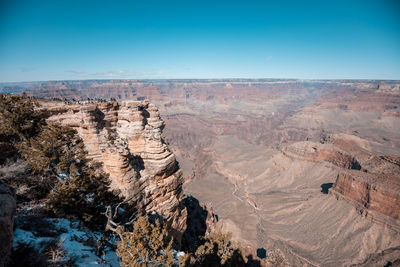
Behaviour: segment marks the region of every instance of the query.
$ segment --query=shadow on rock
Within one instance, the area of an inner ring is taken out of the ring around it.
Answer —
[[[253,255],[248,255],[248,263],[247,261],[246,266],[251,267],[260,267],[262,266],[259,260],[258,259],[253,257]]]
[[[324,183],[326,184],[322,184],[321,187],[321,192],[324,194],[328,194],[330,188],[332,188],[333,184],[334,183]]]
[[[208,229],[212,228],[214,226],[209,224],[216,223],[216,217],[206,206],[202,207],[197,199],[191,196],[187,196],[182,200],[182,204],[186,207],[187,211],[187,228],[183,235],[182,242],[182,249],[185,251],[191,252],[193,253],[200,244],[201,246],[201,237],[204,237]]]
[[[138,155],[132,155],[130,152],[128,155],[129,163],[135,170],[138,176],[139,179],[140,177],[140,171],[144,170],[145,169],[144,162],[142,157]]]

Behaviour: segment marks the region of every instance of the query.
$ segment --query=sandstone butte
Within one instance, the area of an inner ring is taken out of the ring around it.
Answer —
[[[47,116],[48,120],[69,126],[75,129],[84,141],[88,153],[88,157],[103,164],[104,171],[110,175],[111,188],[119,190],[121,195],[128,201],[147,213],[161,215],[169,224],[176,239],[179,243],[186,228],[187,209],[180,203],[183,197],[182,188],[183,179],[182,172],[174,155],[169,149],[164,141],[162,134],[164,123],[161,119],[157,108],[146,101],[128,101],[119,103],[115,102],[99,103],[71,104],[67,105],[62,102],[41,102],[40,110]]]

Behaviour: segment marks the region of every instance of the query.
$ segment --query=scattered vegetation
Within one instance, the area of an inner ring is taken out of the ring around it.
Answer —
[[[109,184],[108,175],[102,173],[97,175],[93,166],[89,165],[72,173],[61,181],[57,183],[53,190],[49,194],[46,204],[47,209],[55,214],[73,214],[88,224],[93,226],[96,225],[104,226],[106,219],[102,214],[105,209],[105,205],[118,202],[119,198],[109,190]]]
[[[205,239],[205,243],[197,248],[195,256],[202,265],[211,266],[243,266],[247,262],[247,258],[244,256],[244,252],[240,244],[231,240],[232,234],[228,233],[215,232],[208,235]]]
[[[77,259],[70,257],[64,247],[64,241],[59,239],[54,239],[49,242],[44,251],[44,253],[47,257],[47,266],[62,266],[66,267],[71,266],[76,266],[76,263],[75,263]]]
[[[33,102],[22,98],[19,96],[6,95],[0,94],[0,147],[2,151],[0,158],[0,164],[4,163],[7,158],[15,156],[18,152],[15,146],[25,141],[38,134],[45,123],[45,121],[34,109]]]
[[[232,235],[230,233],[212,232],[207,236],[203,238],[204,244],[198,247],[194,255],[190,254],[186,254],[185,256],[180,259],[180,265],[183,266],[245,266],[248,260],[244,253],[243,249],[239,243],[231,240]]]
[[[24,97],[0,94],[0,165],[14,168],[21,168],[20,175],[14,175],[4,176],[0,171],[0,180],[8,185],[17,189],[24,194],[29,191],[29,197],[25,200],[41,202],[47,212],[58,217],[66,217],[71,216],[85,222],[85,224],[99,229],[103,227],[107,219],[107,226],[113,216],[107,216],[106,207],[114,206],[118,210],[123,201],[110,191],[110,182],[107,174],[103,173],[99,165],[88,159],[83,142],[74,129],[54,123],[47,122],[40,112],[36,111],[34,100]],[[127,226],[120,226],[111,221],[114,230],[121,239],[117,243],[117,253],[121,260],[121,266],[244,266],[247,261],[240,244],[231,240],[231,234],[218,233],[212,233],[197,242],[191,253],[187,253],[178,260],[174,257],[173,238],[169,235],[167,225],[157,219],[153,220],[146,216],[139,215]],[[74,265],[72,260],[66,260],[66,252],[62,249],[62,242],[54,241],[45,248],[46,259],[28,244],[18,246],[13,253],[13,261],[16,266],[43,266],[47,264],[55,266],[62,266]],[[54,231],[47,223],[40,223],[40,217],[37,223],[44,227],[36,227],[35,231],[44,232],[48,235],[52,235]],[[30,223],[36,223],[31,220],[26,223],[19,222],[20,227],[30,232]],[[110,141],[114,141],[114,135],[111,129],[107,129]],[[121,208],[128,213],[135,207]],[[29,216],[24,216],[24,220],[29,220]]]
[[[133,230],[129,233],[124,226],[120,226],[116,229],[121,239],[118,243],[117,253],[121,260],[121,266],[172,266],[174,262],[172,255],[172,249],[173,239],[169,236],[165,223],[163,226],[158,219],[152,224],[147,216],[139,216],[133,224]]]
[[[139,216],[134,222],[129,232],[125,226],[119,226],[114,229],[120,237],[121,241],[118,242],[117,253],[121,260],[121,266],[183,266],[245,266],[248,260],[242,248],[239,243],[231,240],[231,233],[214,232],[203,238],[203,244],[199,246],[194,254],[188,253],[178,259],[180,260],[175,260],[172,252],[173,238],[169,236],[166,226],[157,219],[152,223],[148,216]]]
[[[73,215],[91,225],[104,225],[105,219],[102,213],[107,205],[119,202],[118,196],[110,191],[108,175],[100,171],[100,167],[87,158],[83,142],[74,129],[54,123],[47,122],[39,112],[35,111],[33,101],[19,96],[5,95],[0,95],[0,147],[7,147],[14,153],[2,157],[4,161],[13,157],[19,157],[24,159],[28,166],[28,173],[16,180],[10,178],[5,182],[10,186],[18,188],[34,186],[38,200],[43,202],[50,213],[60,215]]]

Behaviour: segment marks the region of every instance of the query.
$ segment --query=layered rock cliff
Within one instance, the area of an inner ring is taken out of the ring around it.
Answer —
[[[313,162],[325,161],[330,163],[338,167],[348,169],[361,169],[359,162],[352,156],[343,150],[330,144],[323,144],[306,141],[295,143],[282,149],[282,153],[289,158]]]
[[[341,169],[333,186],[329,193],[334,195],[339,199],[344,199],[350,201],[357,209],[362,214],[379,223],[382,223],[400,232],[400,157],[396,156],[380,156],[370,152],[368,147],[368,143],[364,140],[347,135],[342,134],[340,135],[333,135],[326,140],[336,147],[344,150],[354,156],[357,160],[356,168],[347,168],[352,170],[345,170]]]
[[[382,174],[371,174],[353,170],[349,170],[340,173],[330,192],[339,199],[345,199],[352,202],[356,207],[360,213],[370,218],[374,221],[387,225],[395,230],[400,231],[400,177],[394,175]]]
[[[103,164],[104,171],[110,174],[111,188],[120,190],[120,194],[133,204],[148,213],[153,213],[163,216],[167,221],[174,232],[175,237],[179,241],[186,227],[186,209],[180,204],[182,199],[182,173],[173,153],[169,150],[162,137],[163,122],[156,107],[148,102],[133,101],[119,103],[115,102],[78,104],[68,105],[60,102],[42,103],[41,109],[47,116],[49,121],[56,122],[75,128],[84,141],[89,157]]]
[[[372,153],[368,150],[368,142],[354,136],[343,134],[334,134],[325,136],[323,144],[308,141],[298,142],[288,146],[282,149],[282,154],[293,160],[317,163],[330,163],[332,168],[338,173],[336,180],[329,192],[338,199],[345,199],[352,203],[361,214],[368,217],[374,221],[388,226],[398,231],[400,230],[400,157],[392,156],[379,156]]]

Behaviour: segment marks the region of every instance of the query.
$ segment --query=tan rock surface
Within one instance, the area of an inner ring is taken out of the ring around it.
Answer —
[[[163,122],[160,118],[157,108],[148,102],[128,101],[120,104],[116,102],[77,104],[66,105],[59,102],[43,102],[41,110],[49,115],[48,120],[56,122],[73,127],[83,139],[90,158],[102,163],[104,171],[110,174],[111,188],[121,190],[121,195],[144,210],[148,213],[157,213],[165,218],[175,232],[175,236],[179,241],[186,226],[186,209],[180,205],[182,197],[182,173],[173,153],[169,150],[162,137]]]
[[[340,198],[347,199],[353,202],[361,213],[372,218],[372,219],[394,228],[398,231],[400,231],[400,176],[389,175],[385,174],[371,174],[358,171],[346,171],[340,173],[330,192]]]

